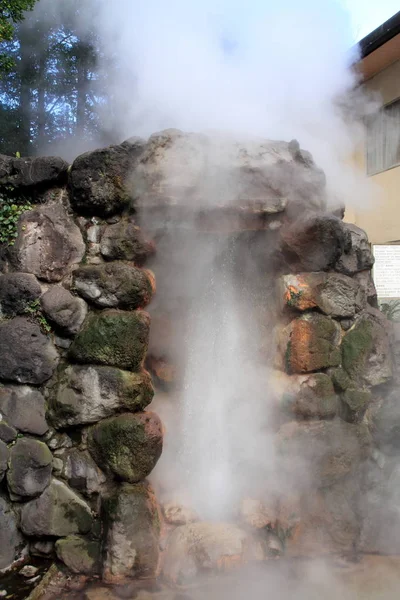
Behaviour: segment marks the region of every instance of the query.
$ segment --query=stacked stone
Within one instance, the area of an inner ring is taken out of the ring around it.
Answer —
[[[129,213],[131,200],[123,184],[138,150],[135,142],[80,156],[71,167],[59,159],[17,159],[1,157],[0,186],[30,200],[33,207],[20,217],[15,244],[0,246],[0,436],[0,569],[7,569],[27,550],[34,554],[59,557],[73,572],[100,573],[108,580],[119,580],[127,576],[152,576],[157,569],[159,523],[157,502],[146,479],[162,452],[162,425],[157,415],[144,410],[154,398],[151,377],[143,368],[148,344],[150,317],[144,310],[156,290],[153,274],[142,266],[154,250]]]
[[[281,409],[285,417],[278,434],[278,445],[283,457],[282,464],[293,495],[290,501],[283,499],[279,510],[290,533],[286,542],[287,552],[292,555],[313,555],[329,552],[349,554],[361,549],[365,525],[362,519],[362,497],[365,484],[364,468],[372,453],[373,443],[370,413],[385,393],[392,378],[392,357],[386,319],[377,308],[376,294],[370,272],[374,261],[365,232],[334,217],[313,216],[290,226],[282,232],[280,255],[284,272],[278,283],[279,298],[287,323],[280,333],[280,383],[284,390],[281,399]]]

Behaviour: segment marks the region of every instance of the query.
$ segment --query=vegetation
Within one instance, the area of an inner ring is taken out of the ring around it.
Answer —
[[[14,25],[22,21],[23,20],[25,11],[32,10],[37,0],[0,0],[0,42],[10,42],[13,40],[14,32]],[[0,54],[0,77],[2,77],[12,69],[13,63],[11,56],[8,53],[4,52]]]
[[[33,300],[25,309],[25,313],[32,316],[33,318],[38,324],[44,333],[51,333],[52,329],[46,318],[43,314],[41,309],[40,300]]]
[[[400,321],[400,299],[382,303],[381,302],[380,309],[386,316],[388,320],[395,321]]]
[[[12,189],[7,188],[7,189],[0,191],[0,244],[6,244],[10,246],[14,245],[18,232],[18,222],[21,215],[26,211],[32,209],[32,204],[24,198],[19,198],[13,197]]]

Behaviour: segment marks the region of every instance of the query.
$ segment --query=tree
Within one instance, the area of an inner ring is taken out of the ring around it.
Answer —
[[[25,11],[32,10],[37,0],[0,0],[0,42],[10,42],[13,38],[15,24],[21,22],[24,18]],[[9,72],[12,67],[12,59],[5,53],[0,53],[0,76],[4,76],[4,73]]]

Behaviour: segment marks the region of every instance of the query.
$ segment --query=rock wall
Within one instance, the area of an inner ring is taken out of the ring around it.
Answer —
[[[147,142],[137,139],[79,156],[70,167],[58,158],[22,159],[0,156],[0,316],[0,569],[8,568],[22,553],[59,557],[73,572],[100,573],[110,583],[130,577],[152,577],[159,571],[160,533],[163,519],[181,528],[191,519],[172,506],[159,509],[153,489],[147,481],[162,452],[163,428],[158,415],[146,409],[154,396],[151,376],[144,368],[149,342],[150,318],[146,310],[156,290],[152,268],[157,246],[157,297],[152,303],[153,326],[146,365],[161,389],[170,388],[180,372],[174,355],[184,306],[168,280],[171,266],[178,272],[190,231],[246,233],[239,248],[257,248],[274,274],[280,317],[275,375],[271,383],[277,403],[276,443],[291,486],[273,507],[256,503],[256,517],[244,514],[245,527],[268,532],[267,552],[304,556],[332,552],[399,550],[393,534],[389,545],[376,534],[382,508],[378,487],[388,469],[397,472],[399,410],[387,408],[396,404],[395,391],[388,397],[392,375],[392,353],[387,322],[379,311],[370,271],[373,261],[365,232],[326,212],[323,175],[296,142],[239,144],[171,131],[155,135]],[[179,529],[172,537],[172,549],[163,560],[163,575],[175,581],[180,568],[170,555],[180,557],[194,533]],[[217,541],[218,553],[205,545],[200,555],[239,555]],[[233,545],[242,547],[243,533],[231,526]],[[188,567],[191,572],[202,569],[201,559]],[[299,481],[298,472],[310,473],[306,481]],[[179,252],[171,242],[179,232]]]

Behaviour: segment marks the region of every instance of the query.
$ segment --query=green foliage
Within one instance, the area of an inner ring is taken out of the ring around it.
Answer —
[[[37,0],[0,0],[0,42],[7,42],[13,40],[14,28],[14,24],[21,22],[24,18],[24,11],[32,10]],[[13,61],[11,57],[5,53],[0,53],[0,77],[11,70],[13,66]]]
[[[17,229],[19,218],[24,212],[31,209],[32,207],[31,203],[24,198],[17,198],[13,193],[12,187],[6,190],[0,191],[0,244],[6,244],[10,246],[14,245],[15,240],[18,234]]]
[[[395,321],[400,321],[400,299],[380,304],[380,311],[384,313],[388,320]]]
[[[51,333],[52,329],[46,318],[43,314],[41,310],[40,300],[33,300],[25,309],[25,313],[30,314],[39,325],[44,333]]]

